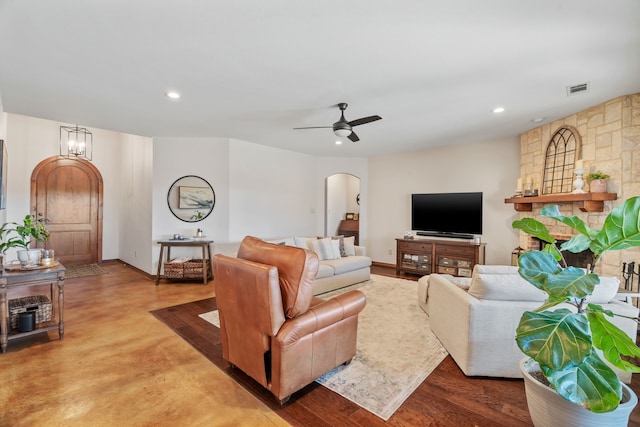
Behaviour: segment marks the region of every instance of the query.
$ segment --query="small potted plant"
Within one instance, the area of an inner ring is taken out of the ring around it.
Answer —
[[[47,220],[43,218],[37,218],[33,215],[26,215],[21,223],[14,222],[4,223],[0,229],[0,253],[4,254],[8,248],[13,248],[17,249],[18,258],[23,265],[33,265],[40,263],[40,249],[28,249],[32,241],[45,243],[49,238],[49,233],[46,227]]]
[[[548,298],[540,308],[524,313],[516,330],[516,344],[531,359],[521,362],[530,414],[535,424],[541,425],[550,420],[559,425],[589,425],[626,426],[630,412],[637,403],[637,397],[630,388],[623,384],[611,365],[627,372],[639,372],[640,349],[630,337],[606,319],[616,314],[586,300],[601,280],[593,271],[606,251],[640,247],[640,197],[632,197],[610,212],[600,231],[589,227],[577,216],[562,216],[557,206],[547,206],[540,211],[540,215],[561,222],[579,233],[559,247],[544,224],[532,218],[525,218],[515,221],[512,226],[545,242],[545,249],[528,251],[519,258],[519,274],[528,282],[547,293]],[[588,249],[594,253],[594,264],[587,270],[566,265],[562,251],[578,253]],[[533,368],[545,377],[550,386],[544,386],[531,375],[528,368]],[[558,408],[557,413],[550,408]],[[572,418],[568,422],[565,415]]]
[[[590,190],[593,193],[603,193],[607,192],[607,181],[610,177],[609,175],[601,171],[597,170],[597,171],[590,173],[587,177],[588,182],[589,180]]]

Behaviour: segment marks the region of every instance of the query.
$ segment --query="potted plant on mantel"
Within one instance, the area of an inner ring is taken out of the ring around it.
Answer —
[[[589,186],[590,192],[595,193],[607,193],[607,181],[610,177],[609,175],[599,170],[588,174],[587,179],[589,182]]]
[[[34,265],[39,263],[40,259],[40,249],[28,249],[32,240],[39,242],[46,242],[49,238],[49,233],[46,227],[47,220],[43,218],[37,218],[33,215],[26,215],[23,220],[22,224],[15,222],[4,223],[0,229],[0,253],[4,254],[7,249],[12,248],[16,248],[19,261],[23,265]]]
[[[559,247],[544,224],[532,218],[524,218],[513,222],[513,226],[545,242],[545,249],[528,251],[519,258],[519,274],[530,283],[547,293],[548,298],[543,305],[534,311],[528,311],[523,314],[516,332],[517,345],[530,359],[524,359],[521,363],[530,414],[535,425],[542,425],[552,419],[552,425],[607,426],[627,425],[629,415],[637,403],[637,397],[630,388],[623,384],[615,372],[595,349],[599,349],[610,364],[626,372],[640,372],[637,362],[640,357],[640,349],[628,335],[607,320],[613,313],[585,300],[601,280],[594,272],[595,266],[606,252],[640,246],[640,197],[633,197],[613,209],[606,218],[601,230],[592,229],[576,216],[562,216],[557,206],[547,206],[540,211],[540,215],[563,223],[579,233]],[[594,263],[588,270],[567,266],[562,251],[577,253],[588,249],[594,253]],[[544,386],[532,376],[526,368],[536,369],[537,365],[551,387]],[[569,303],[574,309],[562,308],[550,309],[562,303]],[[559,408],[558,413],[553,413],[551,408]],[[539,414],[539,408],[545,413]]]

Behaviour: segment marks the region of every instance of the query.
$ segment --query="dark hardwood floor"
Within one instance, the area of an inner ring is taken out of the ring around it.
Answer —
[[[449,355],[415,391],[391,418],[386,422],[329,390],[314,383],[294,395],[289,403],[283,407],[277,405],[272,395],[240,371],[231,368],[221,357],[221,347],[218,330],[213,331],[205,321],[187,328],[185,319],[192,319],[200,313],[215,309],[215,299],[207,299],[164,310],[157,310],[152,313],[176,331],[222,370],[252,393],[277,414],[294,426],[462,426],[521,426],[532,425],[527,409],[523,381],[516,379],[466,377]],[[371,273],[397,277],[393,268],[375,265]],[[637,426],[640,414],[637,409],[632,418],[630,425]],[[635,379],[632,388],[637,391],[640,385]],[[417,277],[401,276],[416,281]]]

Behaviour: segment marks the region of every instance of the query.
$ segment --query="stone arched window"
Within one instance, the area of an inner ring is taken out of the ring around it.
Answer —
[[[580,136],[576,130],[570,127],[566,126],[560,128],[554,133],[549,142],[546,150],[543,179],[542,194],[570,193],[572,190],[572,185],[574,178],[573,171],[575,167],[575,163],[580,153],[581,143]]]

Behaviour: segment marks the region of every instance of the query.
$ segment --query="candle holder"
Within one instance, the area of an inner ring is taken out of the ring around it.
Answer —
[[[583,190],[585,183],[583,179],[583,174],[585,173],[585,169],[583,168],[579,168],[581,169],[575,169],[574,172],[576,174],[576,178],[573,182],[574,189],[571,194],[583,194],[587,192]]]

